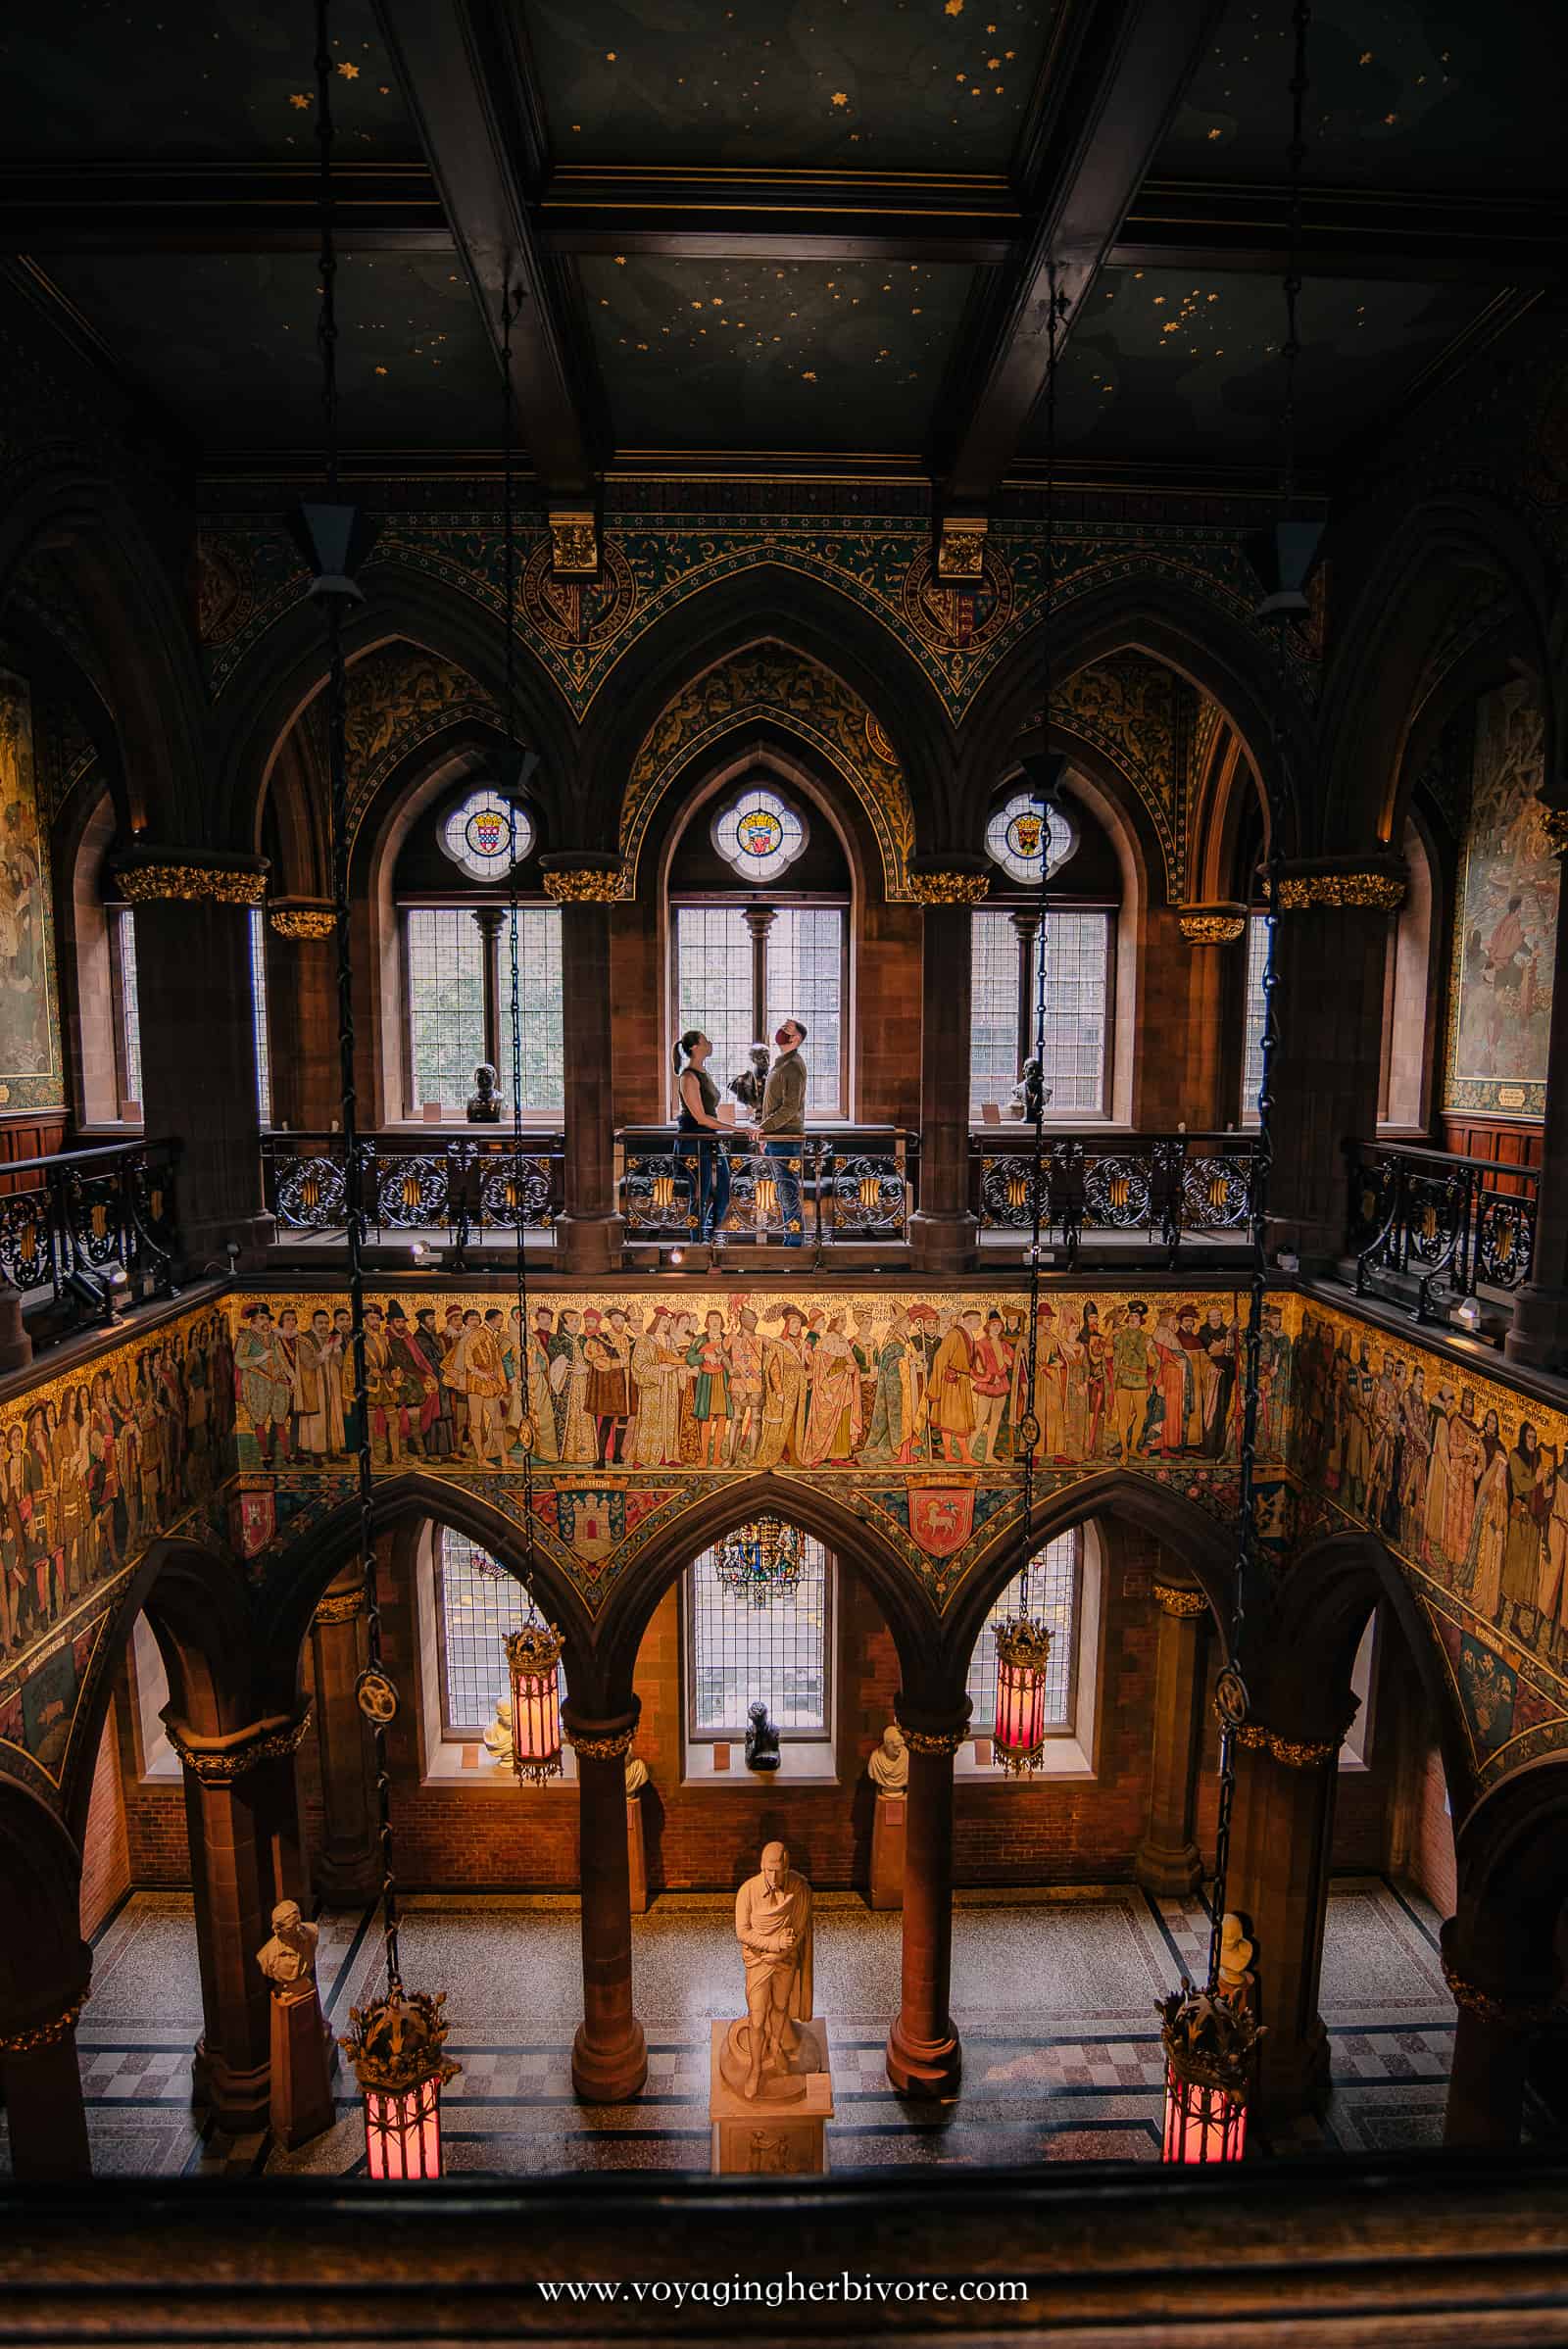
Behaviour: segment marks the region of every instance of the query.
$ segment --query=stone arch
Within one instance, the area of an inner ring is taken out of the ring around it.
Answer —
[[[644,630],[610,671],[615,691],[599,691],[584,726],[582,759],[594,815],[589,846],[612,848],[618,838],[621,806],[637,755],[663,710],[692,682],[757,644],[773,643],[828,671],[874,716],[902,772],[921,847],[941,847],[958,813],[950,788],[955,737],[951,721],[926,674],[884,623],[840,587],[774,559],[691,593]]]
[[[1329,669],[1322,709],[1325,846],[1353,847],[1366,842],[1365,807],[1376,806],[1375,838],[1386,843],[1396,837],[1396,818],[1409,788],[1407,749],[1412,726],[1421,713],[1423,677],[1457,583],[1467,575],[1491,582],[1521,637],[1527,663],[1540,681],[1546,730],[1546,772],[1553,775],[1560,751],[1551,684],[1549,583],[1544,562],[1524,526],[1490,499],[1451,492],[1419,505],[1393,532],[1336,631],[1343,652]]]
[[[12,1780],[0,1776],[0,1901],[4,1904],[5,1932],[0,1933],[0,2037],[16,2038],[51,2023],[87,1992],[92,1955],[80,1937],[79,1916],[81,1856],[79,1843],[41,1799]]]
[[[657,808],[698,762],[711,766],[737,739],[762,731],[799,744],[841,777],[862,813],[880,852],[883,893],[890,902],[911,899],[906,864],[914,840],[914,815],[903,770],[873,710],[832,669],[777,641],[763,640],[732,653],[684,684],[659,713],[633,758],[620,809],[617,845],[624,864],[623,894],[636,896],[640,856]]]
[[[536,1541],[530,1556],[522,1528],[495,1504],[462,1487],[419,1470],[408,1470],[375,1486],[372,1523],[378,1532],[397,1528],[413,1516],[448,1525],[484,1546],[516,1580],[525,1581],[538,1606],[564,1633],[564,1664],[569,1688],[593,1678],[596,1642],[604,1636],[570,1575]],[[332,1579],[356,1553],[360,1531],[358,1498],[343,1503],[270,1564],[269,1584],[273,1594],[264,1613],[263,1635],[270,1673],[279,1686],[285,1676],[292,1687],[314,1613]]]
[[[1554,1942],[1568,1900],[1568,1756],[1557,1754],[1532,1761],[1501,1780],[1475,1803],[1455,1833],[1460,1901],[1455,1922],[1463,1947],[1456,1952],[1463,1973],[1479,1958],[1483,1974],[1500,1982],[1532,1978],[1549,1995],[1561,1972]]]
[[[1095,585],[1058,599],[1051,616],[1036,618],[973,700],[962,731],[962,783],[971,792],[982,788],[1010,755],[1012,744],[1041,705],[1041,649],[1049,641],[1053,677],[1062,681],[1119,652],[1133,650],[1168,666],[1215,704],[1242,739],[1271,800],[1282,808],[1288,845],[1299,833],[1312,765],[1312,731],[1303,688],[1293,679],[1288,684],[1269,646],[1236,607],[1221,604],[1175,578],[1138,576]]]
[[[237,845],[254,848],[276,758],[289,732],[325,683],[324,638],[318,612],[302,598],[267,628],[226,682],[215,717],[215,793]],[[367,599],[344,629],[344,649],[351,665],[385,645],[401,642],[466,675],[498,714],[505,696],[505,633],[500,621],[475,599],[402,563],[370,563],[362,577]],[[577,730],[558,689],[520,634],[515,640],[515,686],[520,739],[541,754],[539,781],[565,808],[571,805],[577,773]]]
[[[599,1626],[596,1663],[600,1679],[598,1696],[606,1716],[629,1710],[636,1656],[659,1601],[695,1555],[736,1526],[762,1513],[786,1518],[823,1542],[840,1561],[863,1577],[876,1597],[895,1641],[906,1695],[923,1702],[939,1642],[937,1619],[913,1574],[866,1521],[844,1502],[805,1481],[764,1472],[744,1479],[697,1500],[668,1523],[638,1556],[612,1590]]]
[[[945,1667],[960,1690],[971,1653],[991,1606],[1019,1571],[1024,1547],[1030,1555],[1054,1537],[1096,1518],[1152,1534],[1200,1587],[1209,1603],[1222,1652],[1228,1652],[1235,1560],[1234,1544],[1219,1524],[1186,1496],[1123,1469],[1108,1469],[1078,1479],[1038,1501],[1025,1545],[1016,1520],[1010,1520],[978,1550],[948,1602],[943,1618],[942,1642]]]
[[[1439,1736],[1444,1770],[1455,1820],[1462,1818],[1475,1799],[1475,1773],[1441,1651],[1406,1574],[1377,1537],[1363,1530],[1332,1534],[1308,1545],[1292,1566],[1267,1630],[1255,1672],[1254,1706],[1271,1729],[1311,1741],[1333,1733],[1351,1717],[1350,1675],[1356,1649],[1375,1605],[1384,1602],[1403,1637]]]

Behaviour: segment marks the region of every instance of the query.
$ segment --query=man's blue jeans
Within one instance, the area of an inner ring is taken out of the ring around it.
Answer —
[[[804,1215],[801,1184],[798,1171],[781,1165],[776,1175],[784,1247],[798,1248],[804,1246]],[[769,1141],[764,1146],[766,1155],[775,1160],[803,1162],[806,1144],[804,1136]]]

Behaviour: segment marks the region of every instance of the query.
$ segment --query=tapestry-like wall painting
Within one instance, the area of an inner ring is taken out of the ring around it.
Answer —
[[[1292,1473],[1298,1487],[1297,1536],[1302,1542],[1348,1522],[1374,1531],[1406,1569],[1443,1651],[1482,1784],[1568,1738],[1568,1417],[1350,1317],[1293,1297],[1297,1328]]]
[[[63,1107],[65,1099],[56,1005],[52,906],[47,846],[40,820],[29,690],[24,678],[0,668],[0,1111]]]
[[[77,1698],[104,1621],[153,1540],[177,1530],[206,1531],[210,1513],[220,1508],[232,1464],[234,1372],[228,1318],[223,1309],[210,1307],[171,1322],[74,1372],[44,1381],[0,1411],[0,1746],[18,1746],[58,1782]]]
[[[1478,704],[1471,798],[1465,832],[1451,966],[1448,1050],[1443,1104],[1446,1110],[1540,1118],[1544,1113],[1560,875],[1538,794],[1543,776],[1544,720],[1530,686],[1519,681],[1483,696]]]

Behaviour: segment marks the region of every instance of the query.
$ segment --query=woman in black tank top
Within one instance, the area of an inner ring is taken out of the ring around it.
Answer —
[[[728,1210],[731,1185],[729,1159],[721,1137],[725,1130],[718,1119],[719,1091],[706,1067],[712,1049],[710,1040],[700,1031],[692,1030],[678,1039],[672,1058],[678,1082],[679,1109],[677,1132],[692,1139],[679,1150],[688,1167],[694,1205],[693,1223],[706,1243],[722,1229]]]

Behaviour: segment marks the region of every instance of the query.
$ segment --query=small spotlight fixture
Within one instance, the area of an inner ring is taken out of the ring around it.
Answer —
[[[421,1241],[414,1241],[410,1246],[411,1260],[417,1267],[423,1266],[430,1260],[432,1252],[429,1247]]]
[[[122,1319],[119,1306],[128,1293],[129,1283],[123,1269],[115,1262],[97,1270],[77,1269],[66,1276],[65,1288],[75,1303],[82,1318],[92,1317],[105,1327],[119,1327]]]
[[[675,1246],[670,1252],[670,1263],[672,1267],[681,1265],[684,1260],[684,1248]]]
[[[1473,1336],[1481,1329],[1483,1315],[1477,1297],[1469,1297],[1464,1299],[1456,1309],[1454,1317],[1461,1328]]]

